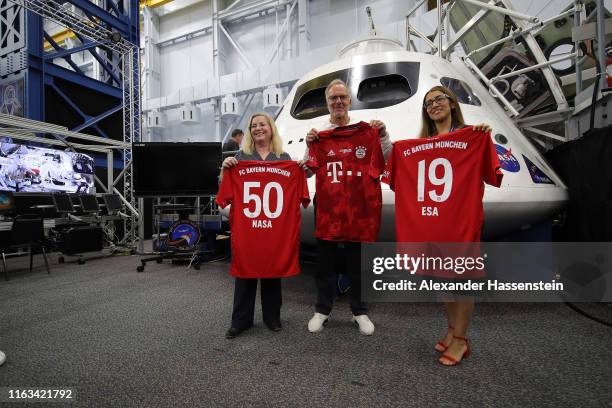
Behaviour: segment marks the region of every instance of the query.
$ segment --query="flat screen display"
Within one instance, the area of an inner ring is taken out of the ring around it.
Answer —
[[[75,211],[71,200],[69,195],[64,193],[56,193],[53,195],[58,212],[66,213],[70,213]]]
[[[40,215],[49,218],[54,218],[57,214],[57,209],[55,201],[52,194],[48,193],[20,193],[13,193],[16,212],[19,215]]]
[[[81,203],[80,199],[78,195],[69,195],[71,202],[74,208],[81,208]]]
[[[88,213],[98,212],[100,210],[97,199],[95,195],[94,195],[85,194],[80,196],[81,202],[82,207],[81,207],[83,212]]]
[[[9,213],[13,212],[14,208],[14,204],[13,195],[11,192],[7,192],[1,191],[0,194],[0,213]]]
[[[118,195],[114,194],[104,194],[103,196],[107,209],[108,212],[114,212],[121,211],[123,208],[123,204],[121,200]]]
[[[219,187],[218,178],[222,155],[220,142],[202,142],[200,143],[139,143],[133,144],[132,154],[134,195],[139,196],[186,196],[213,195],[217,193]]]
[[[84,154],[34,146],[29,146],[12,143],[9,138],[1,138],[0,143],[0,190],[4,191],[27,192],[47,192],[86,193],[93,192],[94,182],[94,161],[92,157]]]

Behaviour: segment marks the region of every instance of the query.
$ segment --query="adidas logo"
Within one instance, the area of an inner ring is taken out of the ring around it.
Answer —
[[[332,150],[330,150],[327,155],[328,156],[335,156],[335,152]]]

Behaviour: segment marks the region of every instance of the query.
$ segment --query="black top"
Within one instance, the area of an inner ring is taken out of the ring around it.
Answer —
[[[469,125],[460,125],[452,124],[450,130],[449,128],[449,133],[462,129],[468,126]],[[434,124],[432,129],[434,134],[433,134],[429,137],[433,137],[438,136],[438,134],[434,132],[436,132],[435,124]]]
[[[238,161],[244,160],[267,161],[291,160],[289,153],[283,152],[278,158],[272,151],[268,154],[265,160],[261,157],[257,151],[254,151],[253,154],[247,154],[243,152],[245,151],[240,150],[235,157]]]
[[[230,151],[236,151],[240,149],[240,148],[237,142],[234,140],[230,138],[224,145],[223,143],[222,150],[223,152]]]

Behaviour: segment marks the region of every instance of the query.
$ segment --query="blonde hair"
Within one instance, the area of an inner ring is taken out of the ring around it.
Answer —
[[[248,124],[242,143],[242,151],[247,154],[251,155],[255,151],[255,147],[253,138],[251,132],[251,128],[252,122],[255,117],[261,116],[265,117],[271,129],[271,152],[275,154],[279,158],[283,152],[282,145],[282,139],[281,139],[277,128],[273,118],[269,114],[262,112],[256,112],[249,117]]]
[[[422,138],[428,138],[437,134],[436,127],[434,121],[430,118],[424,105],[428,94],[434,91],[438,91],[447,95],[452,102],[451,107],[451,126],[457,128],[464,127],[465,123],[459,103],[456,96],[449,88],[442,86],[434,86],[428,91],[426,93],[423,98],[422,111],[422,126],[419,137]]]

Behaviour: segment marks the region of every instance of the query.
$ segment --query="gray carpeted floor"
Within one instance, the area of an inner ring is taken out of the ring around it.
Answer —
[[[283,331],[273,334],[262,324],[259,304],[256,313],[256,326],[235,340],[225,340],[224,333],[229,326],[233,288],[227,261],[204,265],[200,271],[188,270],[183,266],[148,264],[144,273],[137,273],[138,256],[123,256],[90,261],[85,265],[53,263],[50,276],[41,269],[16,271],[15,261],[8,261],[13,274],[9,282],[0,281],[0,349],[6,352],[8,360],[0,369],[0,386],[27,387],[75,387],[77,400],[71,406],[99,407],[132,406],[146,407],[167,406],[382,406],[451,407],[464,406],[593,407],[612,406],[612,359],[610,355],[612,329],[589,320],[561,304],[478,304],[471,333],[473,355],[460,366],[451,368],[438,365],[433,345],[446,328],[440,304],[376,304],[369,313],[377,328],[372,337],[361,336],[351,323],[347,301],[341,300],[334,311],[330,325],[319,335],[308,334],[305,323],[311,317],[314,294],[311,265],[305,265],[305,274],[284,281]],[[610,320],[612,311],[601,305],[597,310]]]

